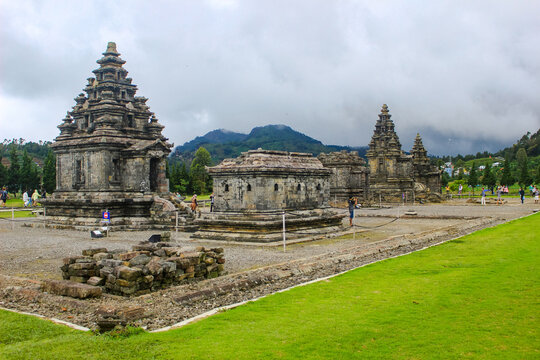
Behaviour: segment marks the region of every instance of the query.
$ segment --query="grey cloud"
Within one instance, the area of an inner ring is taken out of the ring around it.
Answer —
[[[219,127],[247,133],[252,127],[273,123],[284,123],[326,143],[359,146],[368,144],[381,104],[388,103],[405,150],[409,150],[416,132],[420,132],[430,153],[439,154],[493,150],[509,145],[525,133],[539,129],[540,51],[539,5],[533,2],[444,1],[440,2],[354,1],[214,1],[204,2],[98,1],[75,5],[68,1],[2,3],[0,71],[0,101],[4,104],[16,97],[31,107],[35,96],[50,99],[44,121],[33,117],[39,111],[27,111],[24,120],[31,129],[37,122],[55,130],[63,115],[73,104],[73,99],[83,88],[107,42],[116,41],[140,95],[148,97],[151,108],[166,127],[165,134],[177,145]],[[17,108],[11,108],[7,113],[16,114]]]

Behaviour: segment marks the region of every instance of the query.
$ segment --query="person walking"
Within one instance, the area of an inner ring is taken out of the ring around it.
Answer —
[[[357,202],[357,199],[351,196],[350,196],[348,200],[348,206],[349,214],[350,226],[353,226],[354,210],[356,206]]]
[[[533,189],[534,195],[534,201],[536,205],[539,201],[540,190],[539,192],[539,190],[535,185]]]
[[[214,206],[214,196],[213,192],[210,196],[210,212],[213,212]]]
[[[38,200],[40,196],[36,188],[34,192],[35,193],[33,193],[31,198],[32,200],[32,204],[33,206],[37,206],[38,202]]]
[[[524,202],[525,192],[523,188],[524,187],[520,187],[519,193],[521,202],[523,204]]]
[[[481,205],[486,205],[486,194],[487,190],[484,188],[482,188],[481,197]]]
[[[502,203],[502,186],[498,186],[497,191],[497,205],[501,205]]]
[[[8,197],[8,193],[6,187],[3,187],[1,191],[0,192],[0,206],[4,207],[5,209],[7,201]]]

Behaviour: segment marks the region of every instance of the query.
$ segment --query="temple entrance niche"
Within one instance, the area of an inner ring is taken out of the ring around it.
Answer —
[[[150,178],[149,180],[150,186],[150,191],[153,191],[151,192],[157,191],[158,187],[158,175],[159,165],[160,159],[156,158],[151,158],[150,161],[150,170],[149,174]]]

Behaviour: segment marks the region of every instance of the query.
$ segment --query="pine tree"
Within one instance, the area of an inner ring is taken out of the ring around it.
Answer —
[[[482,184],[491,189],[496,185],[496,180],[494,174],[493,174],[491,165],[487,162],[486,162],[484,171],[483,173]]]
[[[8,173],[8,190],[14,193],[18,192],[20,188],[20,169],[19,158],[16,145],[12,143],[10,150],[10,160],[11,164]]]
[[[8,179],[7,171],[6,167],[2,164],[2,156],[0,153],[0,189],[7,183]]]
[[[204,147],[200,147],[196,152],[190,168],[190,180],[191,186],[194,192],[200,194],[205,193],[210,187],[209,185],[210,179],[205,167],[211,165],[211,158],[210,154]]]
[[[510,186],[514,184],[514,179],[511,172],[510,165],[509,157],[507,156],[506,155],[500,182],[503,185]]]
[[[531,182],[532,180],[529,173],[528,166],[528,161],[527,154],[524,148],[520,148],[517,152],[516,157],[517,157],[518,167],[518,179],[520,186],[528,186]]]
[[[44,163],[43,172],[43,185],[47,193],[52,193],[56,188],[56,159],[54,154],[52,150],[49,150],[46,158]]]
[[[469,175],[469,176],[467,184],[472,187],[473,191],[473,195],[474,194],[474,190],[476,186],[478,183],[478,176],[476,170],[476,165],[474,161],[473,161]]]

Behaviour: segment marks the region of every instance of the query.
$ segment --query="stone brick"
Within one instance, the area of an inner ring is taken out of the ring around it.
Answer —
[[[105,248],[95,248],[91,249],[86,249],[82,251],[82,255],[87,256],[92,256],[98,253],[107,253],[107,249]]]
[[[93,297],[98,297],[102,295],[102,289],[98,287],[85,284],[74,283],[69,281],[57,280],[46,280],[42,282],[41,288],[42,290],[53,294],[83,299]]]
[[[151,258],[151,257],[145,254],[140,254],[130,260],[129,263],[130,266],[143,265],[145,265],[150,262]]]
[[[98,261],[106,259],[112,259],[113,255],[112,254],[103,252],[104,253],[98,253],[93,255],[93,259],[96,261]]]
[[[104,285],[105,281],[105,279],[101,277],[100,277],[92,276],[94,277],[89,278],[87,282],[88,285],[97,286]]]
[[[117,278],[128,280],[135,280],[139,277],[141,276],[141,271],[140,269],[132,268],[124,266],[121,266],[116,269]]]

